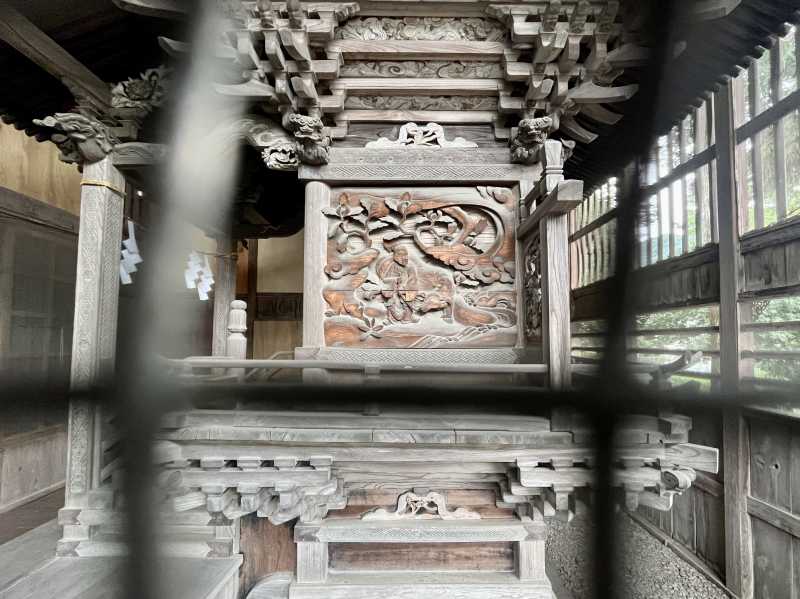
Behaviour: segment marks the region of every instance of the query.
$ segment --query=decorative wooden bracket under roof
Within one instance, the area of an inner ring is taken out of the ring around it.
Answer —
[[[636,84],[614,85],[624,68],[644,65],[648,51],[639,45],[635,14],[623,23],[619,0],[555,0],[500,3],[480,2],[466,6],[436,1],[397,4],[390,1],[342,2],[258,1],[226,2],[227,36],[216,52],[243,75],[239,83],[215,85],[217,91],[257,104],[264,113],[280,115],[289,138],[298,132],[287,126],[290,118],[312,117],[326,126],[315,143],[325,145],[328,134],[334,140],[346,139],[351,123],[492,125],[496,140],[511,140],[512,146],[526,143],[514,126],[518,120],[547,117],[546,137],[556,131],[581,143],[591,143],[597,136],[588,123],[614,124],[622,117],[606,106],[630,99],[637,91]],[[174,19],[187,17],[193,3],[180,0],[117,0],[118,5],[132,11]],[[186,44],[164,38],[161,45],[172,54],[191,50]],[[316,162],[324,162],[324,149],[315,152]],[[286,169],[286,162],[273,162],[270,168]],[[538,156],[532,145],[526,156]]]

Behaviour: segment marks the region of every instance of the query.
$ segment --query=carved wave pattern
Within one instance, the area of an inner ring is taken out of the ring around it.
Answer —
[[[370,17],[351,19],[337,30],[335,38],[343,40],[411,40],[434,41],[504,41],[507,37],[507,30],[504,25],[494,20],[479,18],[408,17],[403,18]]]
[[[472,110],[480,110],[493,111],[497,109],[497,98],[488,97],[449,96],[350,96],[345,101],[345,109],[399,110],[451,110],[455,111]]]
[[[476,62],[412,61],[358,61],[344,64],[340,69],[340,77],[347,77],[404,78],[416,77],[423,78],[459,79],[490,78],[503,78],[504,74],[500,63]]]

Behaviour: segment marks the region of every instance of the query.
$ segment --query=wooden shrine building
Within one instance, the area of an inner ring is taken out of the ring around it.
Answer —
[[[0,0],[1,118],[80,169],[80,194],[69,384],[63,503],[49,561],[0,580],[0,599],[135,596],[204,599],[370,599],[415,596],[449,599],[564,599],[572,596],[552,550],[553,525],[621,510],[683,552],[682,557],[736,597],[797,597],[800,574],[800,432],[790,400],[756,410],[757,399],[790,397],[800,378],[800,309],[790,302],[800,288],[800,132],[796,20],[800,4],[790,0],[703,0],[685,5],[622,0],[362,0],[356,1],[184,0],[82,0],[46,10]],[[298,334],[279,348],[267,332],[258,322],[292,322]],[[0,213],[32,220],[21,194],[0,194]],[[303,239],[281,257],[257,249],[289,239]],[[18,332],[0,318],[0,355]],[[277,284],[281,272],[296,276],[302,287],[288,293]],[[15,317],[13,297],[0,288],[0,308]],[[606,335],[628,314],[621,336]],[[667,320],[664,310],[691,310]]]

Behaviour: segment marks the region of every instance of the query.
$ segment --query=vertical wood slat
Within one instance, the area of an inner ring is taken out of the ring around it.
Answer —
[[[694,172],[694,209],[695,231],[695,246],[699,248],[703,246],[703,199],[705,196],[705,186],[703,180],[703,174],[705,171],[702,167]],[[705,112],[699,108],[694,108],[694,150],[695,154],[699,153],[702,142],[700,131],[706,127],[705,116]]]
[[[786,175],[785,142],[784,119],[782,118],[775,123],[774,147],[776,203],[776,215],[778,222],[786,217],[787,204]],[[774,103],[781,99],[781,75],[782,53],[781,42],[777,41],[771,51],[771,89]]]
[[[654,250],[658,249],[653,245],[657,242],[658,236],[653,234],[653,195],[647,199],[647,211],[648,233],[648,246],[647,250],[648,254],[646,264],[652,264],[656,261],[653,258]]]
[[[688,220],[688,200],[686,176],[680,178],[680,185],[682,192],[682,223],[683,227],[682,244],[682,254],[688,253],[689,239]],[[680,160],[681,164],[685,163],[688,159],[687,144],[683,120],[679,126],[680,154]],[[684,120],[689,119],[688,115]]]
[[[660,190],[656,194],[656,207],[657,229],[657,241],[658,245],[657,260],[660,261],[664,259],[663,226],[662,203],[662,194]]]
[[[725,478],[724,483],[725,529],[725,562],[726,586],[736,593],[741,599],[753,599],[753,562],[751,522],[747,510],[747,498],[750,484],[749,467],[749,435],[747,424],[739,409],[725,409],[723,416],[723,445]]]
[[[744,140],[736,140],[735,150],[736,164],[740,175],[736,179],[736,185],[738,201],[738,208],[739,232],[742,233],[745,229],[748,222],[748,207],[750,199],[750,193],[747,183],[746,168],[752,168],[752,164],[748,164],[749,158],[745,148]],[[745,99],[752,96],[752,89],[743,75],[732,80],[734,106],[733,111],[735,117],[739,116],[743,121],[746,116],[745,111],[746,104]]]
[[[763,174],[763,160],[762,145],[764,137],[762,131],[752,137],[752,162],[753,196],[755,215],[754,229],[761,229],[764,225],[764,197]],[[750,66],[749,87],[751,116],[755,116],[761,113],[763,108],[758,88],[760,65],[759,61],[753,61]],[[745,205],[745,214],[750,213]]]
[[[231,303],[236,297],[236,259],[237,243],[226,237],[217,239],[217,274],[214,289],[212,337],[212,356],[224,356],[226,351],[227,323]],[[256,303],[248,302],[248,307],[254,314],[257,310]]]
[[[252,358],[255,344],[255,316],[257,312],[258,254],[259,239],[249,239],[248,244],[247,289],[248,289],[247,302],[249,309],[247,313],[247,358]]]
[[[719,209],[720,343],[720,381],[722,393],[732,396],[738,394],[740,379],[739,324],[738,294],[739,290],[738,263],[740,258],[735,179],[735,132],[733,118],[733,86],[730,82],[715,94],[714,112],[717,152],[717,178]],[[727,409],[723,414],[724,486],[725,497],[726,585],[743,599],[752,599],[752,558],[746,502],[748,487],[749,463],[745,423],[739,410]]]
[[[669,232],[668,241],[668,258],[676,256],[675,249],[675,216],[674,203],[675,199],[673,193],[673,184],[666,185],[667,193],[667,208]],[[668,172],[672,172],[673,140],[672,129],[667,135],[668,170]]]

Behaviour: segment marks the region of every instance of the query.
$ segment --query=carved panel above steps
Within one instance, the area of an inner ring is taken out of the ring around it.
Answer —
[[[324,328],[326,345],[334,347],[381,348],[449,348],[513,346],[516,340],[516,313],[514,224],[517,196],[508,188],[482,186],[467,188],[343,188],[332,190],[331,203],[320,216],[328,220],[326,280],[321,291],[326,304]]]

